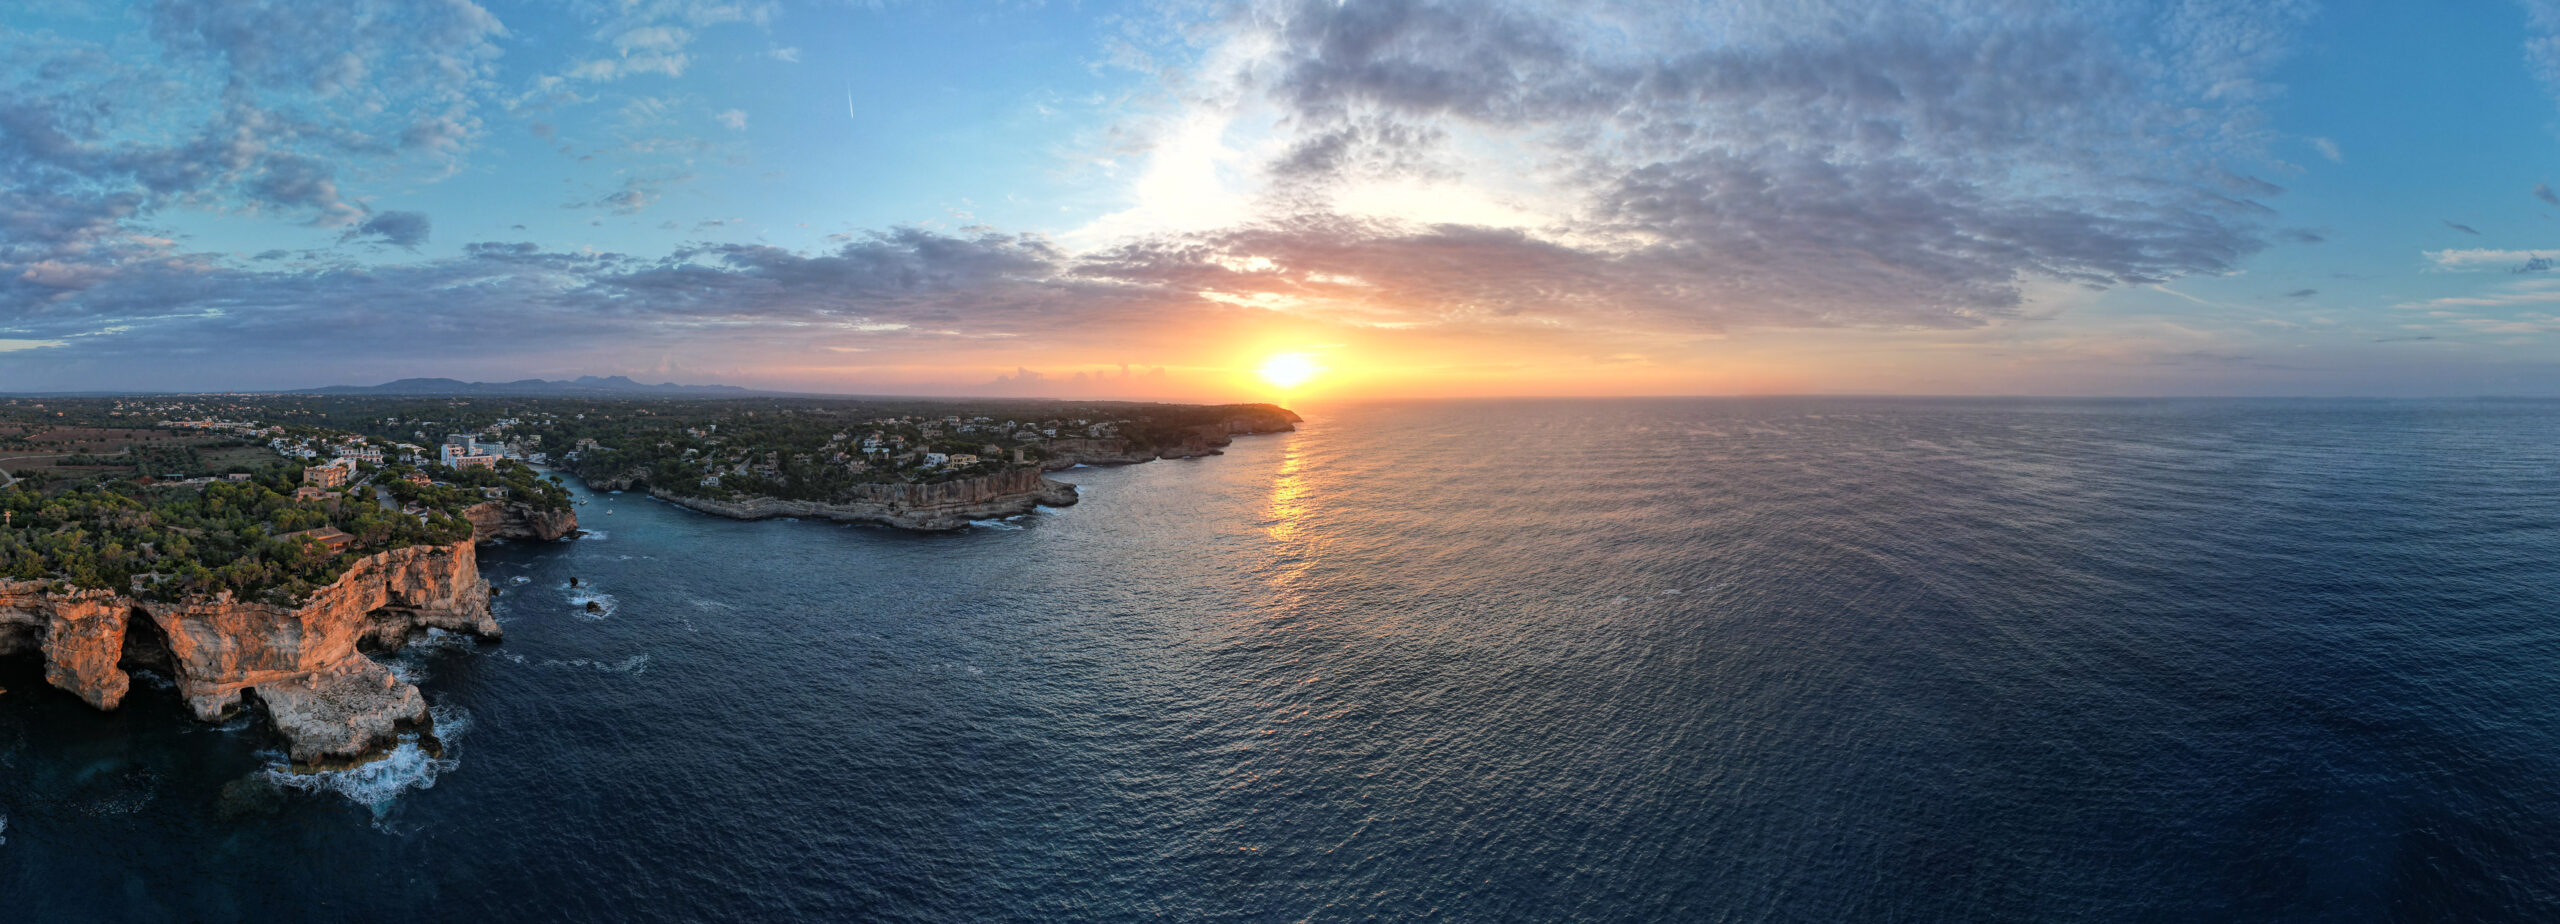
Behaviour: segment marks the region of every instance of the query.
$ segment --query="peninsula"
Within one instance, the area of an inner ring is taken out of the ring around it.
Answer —
[[[1124,464],[1218,454],[1236,435],[1292,431],[1302,418],[1274,405],[1199,406],[1120,404],[891,407],[839,404],[772,403],[760,408],[670,407],[617,419],[548,419],[537,438],[570,448],[552,463],[600,490],[639,490],[698,511],[741,519],[788,516],[871,523],[917,531],[964,529],[971,521],[1028,513],[1036,507],[1075,504],[1075,488],[1041,475],[1083,464]]]
[[[197,719],[219,722],[250,714],[274,730],[298,770],[361,764],[407,742],[438,750],[424,694],[376,660],[434,631],[497,640],[491,588],[477,570],[477,545],[498,540],[552,541],[577,535],[576,505],[563,478],[603,490],[637,490],[698,511],[731,518],[802,516],[933,532],[1077,501],[1074,487],[1044,475],[1065,468],[1217,455],[1236,435],[1294,431],[1300,416],[1276,405],[752,397],[302,394],[0,400],[0,656],[41,657],[47,682],[101,710],[119,709],[141,672],[168,680]]]

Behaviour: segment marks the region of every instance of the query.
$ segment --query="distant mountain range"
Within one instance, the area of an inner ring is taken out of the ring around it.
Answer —
[[[649,396],[734,397],[772,394],[729,385],[642,384],[622,375],[606,377],[583,376],[573,380],[529,379],[499,383],[468,382],[447,378],[409,378],[371,386],[338,385],[301,390],[298,394],[355,395],[482,396],[543,397],[568,396]]]

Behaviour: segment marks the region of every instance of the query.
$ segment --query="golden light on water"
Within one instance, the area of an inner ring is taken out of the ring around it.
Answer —
[[[1268,358],[1258,369],[1258,374],[1263,381],[1278,388],[1287,389],[1294,388],[1315,378],[1325,370],[1312,356],[1302,353],[1281,353]]]

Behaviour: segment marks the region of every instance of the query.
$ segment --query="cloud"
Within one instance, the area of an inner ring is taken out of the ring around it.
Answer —
[[[591,204],[610,209],[617,214],[632,214],[642,210],[655,201],[660,194],[656,188],[641,186],[628,186],[623,189],[600,198]]]
[[[2433,268],[2442,271],[2477,271],[2500,267],[2532,264],[2538,261],[2547,264],[2550,258],[2560,255],[2560,249],[2549,251],[2503,249],[2449,249],[2436,251],[2422,251],[2423,255],[2433,264]]]
[[[424,213],[409,211],[385,211],[372,216],[342,236],[341,241],[371,240],[413,250],[428,239],[430,228],[429,218]]]
[[[1193,347],[1204,331],[1281,319],[1381,330],[1603,332],[1650,340],[1755,328],[1960,329],[2040,316],[2030,293],[2111,288],[2230,273],[2272,243],[2318,241],[2318,233],[2278,226],[2264,103],[2279,91],[2267,81],[2306,5],[2108,4],[1737,2],[1694,10],[1642,2],[1257,0],[1126,50],[1175,75],[1157,124],[1121,126],[1112,157],[1197,169],[1205,185],[1165,184],[1167,198],[1206,192],[1229,209],[1172,209],[1194,221],[1135,224],[1075,243],[985,228],[869,230],[809,251],[758,244],[692,244],[657,255],[570,254],[528,243],[473,242],[456,256],[360,267],[331,256],[259,268],[190,257],[143,225],[153,209],[191,207],[281,215],[400,247],[427,240],[424,214],[368,211],[380,164],[455,158],[469,149],[503,29],[462,0],[383,3],[249,3],[153,28],[196,72],[168,75],[189,106],[131,99],[143,111],[188,113],[184,132],[162,139],[117,136],[81,114],[120,85],[103,48],[42,51],[91,77],[0,94],[0,323],[68,345],[30,352],[91,364],[245,344],[260,356],[319,342],[399,356],[512,355],[568,339],[608,349],[798,350],[820,335],[882,360],[963,342]],[[559,51],[560,72],[507,91],[523,112],[613,95],[628,119],[609,156],[658,155],[570,205],[629,215],[657,206],[708,142],[653,136],[701,103],[678,92],[632,101],[593,84],[645,74],[688,75],[705,31],[771,16],[765,4],[638,2],[598,6],[588,45]],[[42,260],[106,272],[34,271]],[[733,108],[714,118],[742,131],[746,113]]]
[[[2548,204],[2560,206],[2560,193],[2555,193],[2547,183],[2536,183],[2532,194],[2538,199]]]
[[[110,268],[87,264],[68,263],[46,260],[26,265],[18,277],[22,281],[53,289],[84,289],[97,284],[113,274]]]
[[[341,225],[356,220],[362,212],[341,198],[335,179],[334,168],[327,162],[299,155],[281,154],[261,158],[259,170],[245,179],[240,190],[252,200],[293,210],[308,210],[315,214],[312,223],[325,226]]]
[[[2305,288],[2286,292],[2285,297],[2293,299],[2300,299],[2309,298],[2317,295],[2318,293],[2316,289]]]
[[[2343,163],[2343,155],[2335,141],[2325,137],[2313,137],[2308,139],[2310,143],[2321,156],[2334,163]]]
[[[681,77],[691,62],[689,54],[646,52],[638,54],[626,54],[620,57],[592,59],[581,62],[568,70],[567,76],[573,79],[595,82],[606,82],[643,74],[657,74],[669,77]]]
[[[304,2],[242,0],[220,4],[160,3],[136,12],[142,31],[110,46],[43,32],[0,32],[0,116],[0,325],[40,310],[63,310],[65,294],[39,282],[78,279],[88,292],[113,273],[170,271],[210,258],[185,254],[150,221],[167,209],[278,217],[326,229],[356,225],[368,217],[345,177],[409,163],[449,168],[477,135],[474,94],[489,76],[501,27],[485,10],[465,0]]]
[[[762,27],[775,15],[775,5],[767,2],[661,2],[620,3],[620,10],[599,28],[594,36],[611,47],[612,55],[587,58],[571,66],[562,76],[571,80],[599,83],[650,74],[681,78],[694,61],[688,50],[703,29],[730,23],[744,23]]]
[[[571,208],[599,207],[608,209],[617,214],[635,214],[659,200],[663,195],[666,187],[687,182],[694,178],[691,173],[672,176],[638,176],[626,178],[621,189],[591,201],[572,203]]]
[[[2470,226],[2464,224],[2456,223],[2450,220],[2441,220],[2443,225],[2448,228],[2459,232],[2471,235],[2480,235],[2481,232]]]
[[[469,242],[453,257],[377,266],[330,264],[289,272],[174,264],[124,268],[92,279],[63,275],[0,279],[0,286],[84,285],[45,314],[14,317],[12,336],[65,342],[12,364],[7,374],[39,380],[58,369],[149,362],[155,375],[192,370],[201,375],[321,352],[365,360],[352,374],[377,370],[385,363],[437,363],[468,352],[476,362],[544,365],[537,358],[578,344],[610,352],[675,349],[742,360],[811,348],[820,341],[886,357],[944,355],[956,344],[1147,351],[1172,349],[1200,335],[1201,326],[1259,314],[1168,289],[1077,276],[1065,255],[1038,237],[903,228],[869,234],[815,253],[751,244],[694,245],[651,259],[620,254],[555,252],[531,242]]]
[[[1206,57],[1195,99],[1221,101],[1168,125],[1227,125],[1226,135],[1267,133],[1251,218],[1169,229],[1099,252],[1095,272],[1133,281],[1204,280],[1218,296],[1407,324],[1489,318],[1711,331],[1750,326],[1972,327],[2021,313],[2027,286],[2054,281],[2103,288],[2230,272],[2273,239],[2316,240],[2314,233],[2267,228],[2279,189],[2246,166],[2265,142],[2255,104],[2275,91],[2259,81],[2308,7],[2284,3],[2243,10],[1954,2],[1919,6],[1741,3],[1678,11],[1643,3],[1268,0],[1227,21],[1231,32]],[[1219,172],[1219,148],[1158,144],[1150,176]],[[1289,271],[1264,280],[1220,277],[1219,263],[1255,257],[1273,259]],[[1306,280],[1322,274],[1371,280],[1366,307]],[[1168,215],[1203,214],[1195,185],[1167,186]],[[2211,144],[2158,144],[2169,136],[2216,138]],[[1459,214],[1469,200],[1508,204]]]
[[[2560,0],[2521,0],[2527,16],[2528,34],[2524,47],[2526,63],[2536,78],[2544,85],[2547,92],[2560,95]]]
[[[1057,376],[1018,365],[1010,374],[1001,374],[984,383],[978,390],[993,394],[1060,397],[1065,396],[1122,395],[1158,392],[1166,387],[1170,378],[1165,367],[1135,368],[1125,363],[1110,367],[1079,370]]]

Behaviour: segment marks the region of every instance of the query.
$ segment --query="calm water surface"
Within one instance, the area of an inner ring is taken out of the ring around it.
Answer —
[[[2078,402],[1837,400],[1482,401],[1318,408],[1303,433],[1241,440],[1224,458],[1065,473],[1085,490],[1079,506],[937,537],[812,522],[715,520],[632,495],[592,497],[588,541],[484,549],[506,642],[433,644],[400,657],[454,733],[446,762],[407,759],[306,790],[274,790],[261,729],[184,722],[173,692],[146,684],[120,713],[99,714],[44,686],[28,660],[0,664],[0,920],[1296,920],[2071,921],[2560,919],[2560,404],[2480,402]]]

